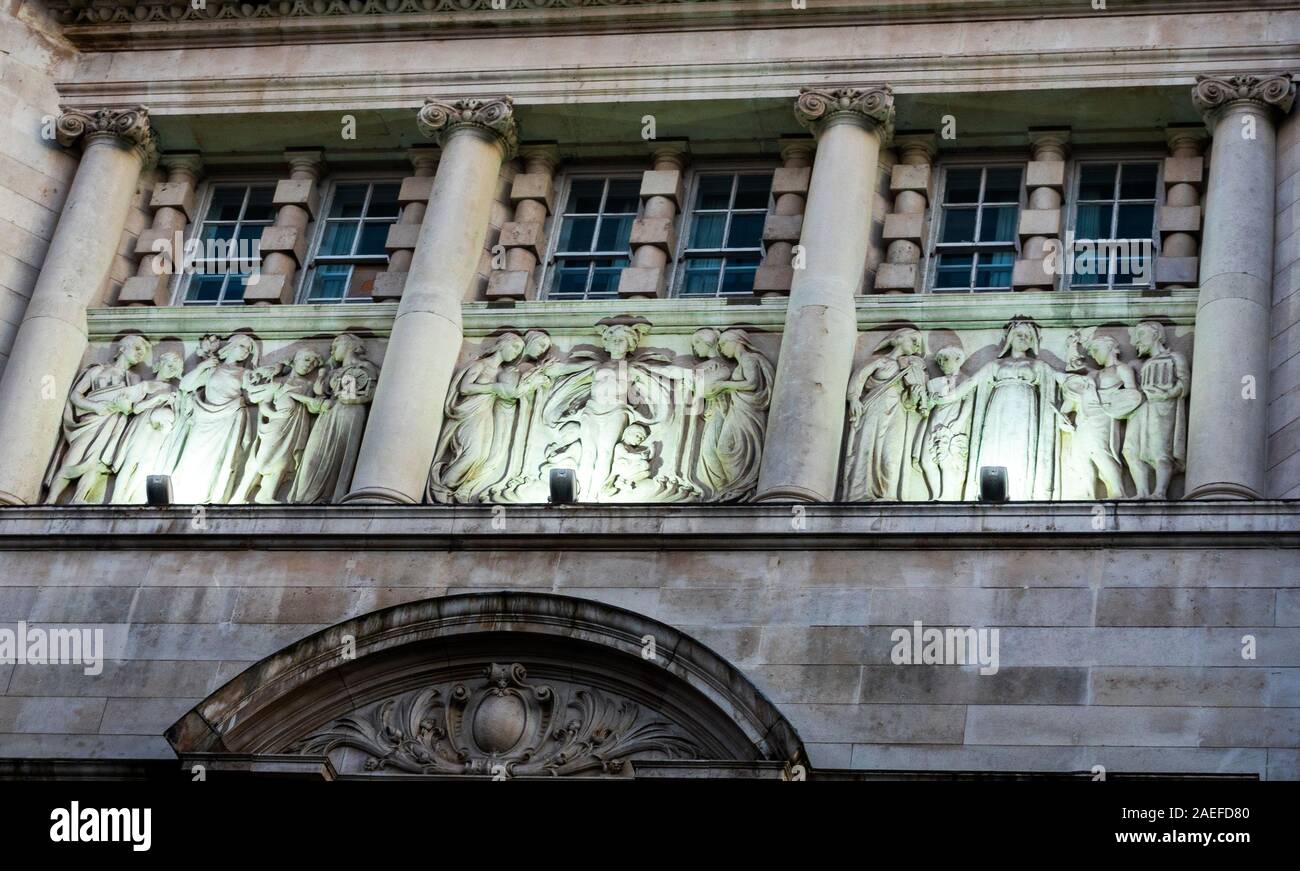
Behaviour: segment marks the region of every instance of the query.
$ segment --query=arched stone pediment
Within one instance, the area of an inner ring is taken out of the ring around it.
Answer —
[[[169,742],[187,764],[209,760],[224,770],[258,770],[271,760],[285,772],[314,759],[328,776],[629,776],[648,766],[695,777],[720,768],[757,768],[777,777],[782,765],[806,759],[793,727],[741,673],[703,645],[665,624],[604,604],[560,596],[526,593],[494,593],[445,597],[401,605],[355,618],[310,636],[252,666],[194,708],[166,732]]]

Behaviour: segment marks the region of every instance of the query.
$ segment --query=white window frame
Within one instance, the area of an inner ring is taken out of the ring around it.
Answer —
[[[678,243],[672,255],[671,273],[665,293],[667,297],[691,300],[743,299],[754,294],[752,288],[749,294],[722,294],[717,288],[712,295],[697,294],[687,295],[680,294],[685,281],[685,273],[690,251],[689,240],[695,213],[694,204],[696,200],[700,178],[705,175],[754,175],[764,173],[773,175],[780,166],[779,161],[755,161],[694,165],[687,174],[685,200],[680,209],[677,218],[679,233]],[[765,217],[774,214],[776,198],[769,189]],[[760,236],[759,265],[766,258],[767,245]],[[725,260],[727,249],[718,249],[720,257]],[[729,208],[727,230],[730,226],[730,215],[737,211]],[[736,253],[749,253],[747,249],[731,249]],[[740,213],[753,213],[758,210],[743,209]],[[733,182],[733,199],[737,182]],[[716,213],[721,210],[712,210],[708,213]]]
[[[1062,288],[1081,292],[1118,290],[1140,292],[1155,289],[1155,260],[1160,254],[1159,214],[1164,202],[1163,166],[1165,154],[1153,150],[1149,152],[1102,152],[1075,157],[1069,170],[1071,182],[1066,203],[1067,211],[1066,229],[1075,244],[1081,241],[1108,241],[1104,240],[1082,240],[1075,238],[1083,167],[1090,164],[1156,164],[1155,192],[1153,196],[1152,253],[1151,276],[1147,285],[1133,284],[1116,285],[1108,268],[1106,284],[1074,285],[1072,275],[1069,281],[1062,280]],[[1124,201],[1118,200],[1109,201],[1116,207],[1112,213],[1111,225],[1113,229],[1118,218],[1118,205]],[[1117,173],[1115,193],[1117,193],[1120,175]],[[1126,201],[1147,203],[1146,199]],[[1075,253],[1072,245],[1069,255],[1073,258]]]
[[[545,230],[548,238],[545,258],[540,267],[537,286],[543,289],[540,295],[541,300],[563,303],[586,302],[610,302],[610,299],[592,299],[587,296],[590,292],[590,280],[582,299],[565,297],[557,298],[551,296],[558,273],[558,246],[572,185],[575,181],[592,179],[640,181],[644,169],[621,164],[615,164],[608,167],[585,168],[562,173],[556,203],[556,212],[548,218]],[[564,259],[624,259],[631,260],[630,245],[628,250],[618,255],[601,252],[594,252],[586,255],[574,254]],[[643,214],[643,204],[638,196],[636,219]],[[609,190],[607,186],[602,195],[602,206]],[[587,217],[588,213],[582,213],[579,217]]]
[[[939,256],[946,253],[957,254],[972,253],[976,255],[972,268],[972,275],[978,268],[978,254],[1006,252],[1008,243],[940,243],[942,223],[945,211],[944,203],[949,171],[955,169],[980,169],[1019,168],[1021,173],[1018,194],[1016,227],[1009,247],[1014,263],[1020,257],[1019,220],[1027,206],[1026,170],[1028,161],[1024,158],[995,154],[972,154],[945,159],[937,165],[939,176],[933,203],[928,208],[929,240],[924,253],[925,293],[941,296],[968,294],[972,295],[1014,291],[1014,283],[1006,288],[980,289],[972,287],[937,289],[937,282]],[[975,204],[978,212],[975,235],[977,239],[984,206],[983,195],[987,176],[986,172],[981,175],[980,200]]]
[[[279,179],[273,176],[257,175],[210,176],[202,181],[195,212],[197,219],[187,223],[183,237],[186,246],[193,239],[198,238],[217,187],[255,186],[268,185],[273,189]],[[171,278],[169,297],[173,306],[198,306],[216,308],[240,305],[242,301],[219,302],[212,303],[186,300],[193,274],[185,274],[182,270]],[[177,269],[183,259],[183,252],[174,252]],[[274,223],[274,206],[272,219]]]
[[[387,265],[392,258],[388,255],[332,259],[324,264],[319,263],[319,249],[329,222],[328,214],[332,207],[338,185],[357,184],[365,183],[372,187],[376,184],[400,184],[405,176],[397,172],[358,173],[354,172],[329,176],[324,194],[321,200],[320,213],[308,228],[311,241],[305,261],[296,278],[295,301],[301,304],[325,305],[373,303],[373,298],[361,297],[350,299],[310,301],[308,297],[316,269],[320,265]],[[399,201],[398,215],[393,224],[399,223],[404,210]],[[372,190],[367,190],[367,208]],[[360,222],[364,219],[354,219]]]

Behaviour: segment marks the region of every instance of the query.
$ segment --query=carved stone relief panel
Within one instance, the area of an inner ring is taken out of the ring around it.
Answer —
[[[600,319],[590,332],[560,336],[539,330],[499,330],[472,348],[455,375],[445,402],[445,417],[429,479],[428,499],[442,503],[546,502],[550,468],[575,470],[580,502],[646,502],[743,501],[753,496],[759,473],[778,337],[738,327],[702,327],[690,332],[658,335],[646,317],[620,316]]]
[[[47,504],[139,504],[145,502],[145,481],[148,475],[170,475],[174,501],[180,504],[325,503],[336,501],[347,492],[380,367],[371,356],[383,344],[349,333],[302,340],[264,342],[250,332],[206,336],[193,341],[126,335],[111,346],[95,345],[66,400],[61,435],[45,479]]]
[[[1190,333],[1152,319],[1135,323],[1043,328],[1030,317],[1017,316],[999,330],[922,330],[909,326],[865,334],[847,396],[848,407],[840,496],[847,501],[968,501],[978,499],[980,467],[1005,467],[1011,500],[1165,499],[1179,496],[1186,443],[1187,397],[1190,392]]]

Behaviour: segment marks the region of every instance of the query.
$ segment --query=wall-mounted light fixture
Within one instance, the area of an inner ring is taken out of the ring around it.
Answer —
[[[1007,467],[995,466],[982,466],[979,470],[979,501],[983,503],[1004,503],[1009,501]]]
[[[549,472],[549,503],[554,504],[573,504],[576,500],[576,477],[574,469],[562,468],[551,468]]]

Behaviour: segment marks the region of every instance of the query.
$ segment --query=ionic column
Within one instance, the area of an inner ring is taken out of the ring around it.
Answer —
[[[317,183],[324,170],[323,151],[307,149],[286,151],[284,156],[291,169],[289,178],[280,180],[274,193],[273,204],[278,210],[273,224],[264,229],[260,241],[260,249],[262,256],[261,274],[248,282],[243,300],[247,304],[291,304],[294,296],[294,276],[305,260],[308,240],[307,227],[319,212],[319,195]]]
[[[805,267],[794,274],[769,416],[757,499],[762,500],[826,501],[835,498],[848,385],[858,333],[855,300],[864,278],[879,153],[891,133],[894,113],[892,91],[884,85],[860,88],[802,89],[795,108],[797,118],[817,136],[816,158],[812,170],[800,244],[804,249]]]
[[[880,264],[876,272],[875,291],[879,293],[917,293],[921,287],[921,263],[926,231],[925,213],[928,205],[932,164],[937,152],[936,136],[931,133],[896,135],[894,145],[900,160],[891,168],[890,189],[894,199],[892,211],[885,217],[883,237],[888,244],[884,263]]]
[[[1193,102],[1204,115],[1213,135],[1200,262],[1200,280],[1194,349],[1186,473],[1186,498],[1261,498],[1266,492],[1266,457],[1271,285],[1273,277],[1275,178],[1275,117],[1292,109],[1296,88],[1287,76],[1242,76],[1224,77],[1199,76],[1192,93]]]
[[[392,301],[401,297],[421,225],[425,215],[439,158],[436,148],[425,146],[409,149],[408,157],[414,168],[414,175],[403,179],[398,196],[401,213],[397,222],[390,228],[384,247],[389,256],[388,268],[376,275],[371,295],[373,300],[380,302]]]
[[[494,270],[489,279],[486,295],[489,300],[502,299],[522,300],[535,298],[534,273],[545,252],[545,221],[554,209],[554,173],[559,164],[558,148],[552,142],[521,146],[520,153],[525,170],[512,180],[510,199],[514,209],[513,220],[503,225],[498,243],[504,247],[504,269]]]
[[[762,239],[766,245],[764,260],[755,272],[754,293],[766,297],[788,296],[792,289],[794,269],[794,249],[802,233],[803,216],[810,184],[812,160],[815,149],[813,140],[805,137],[790,137],[781,139],[780,155],[783,165],[773,172],[772,194],[775,199],[773,211],[765,220]]]
[[[684,201],[683,172],[686,158],[686,143],[682,141],[664,141],[658,143],[652,155],[652,168],[643,173],[640,197],[643,203],[642,214],[634,220],[630,238],[632,253],[630,266],[621,271],[618,290],[619,298],[638,299],[662,297],[666,290],[668,264],[676,247],[675,218]]]
[[[1202,125],[1180,125],[1165,129],[1171,156],[1165,159],[1162,176],[1165,189],[1165,202],[1159,212],[1158,227],[1161,237],[1161,252],[1155,263],[1156,287],[1176,289],[1196,286],[1198,275],[1198,237],[1201,231],[1201,190],[1203,183],[1203,158],[1201,154],[1207,133]]]
[[[1065,159],[1069,133],[1069,129],[1031,130],[1029,134],[1033,157],[1026,167],[1025,185],[1028,192],[1028,208],[1021,211],[1018,231],[1021,241],[1021,254],[1013,269],[1013,289],[1019,291],[1050,291],[1055,288],[1056,272],[1049,268],[1051,261],[1069,255],[1061,249],[1062,210],[1065,181]],[[1058,253],[1058,258],[1048,258],[1053,247]]]
[[[202,166],[200,155],[194,152],[164,154],[159,161],[168,171],[167,181],[155,185],[148,205],[155,210],[151,228],[139,235],[134,252],[141,256],[136,276],[129,278],[122,286],[117,301],[118,305],[144,306],[166,306],[170,301],[171,278],[184,264],[184,232],[188,223],[194,219],[195,189]],[[166,245],[159,251],[154,244],[160,240]]]
[[[492,203],[503,161],[511,158],[517,147],[517,134],[510,97],[486,99],[463,99],[452,102],[428,101],[417,117],[421,132],[439,142],[442,154],[383,362],[350,492],[344,501],[407,504],[422,501],[442,421],[444,401],[463,342],[461,314],[462,299],[474,278],[486,237]]]
[[[42,478],[59,435],[63,406],[88,344],[86,310],[105,281],[119,244],[141,171],[156,159],[157,143],[144,106],[88,112],[69,110],[60,115],[56,127],[57,140],[66,147],[80,142],[84,151],[0,382],[0,504],[30,504],[39,501]]]

